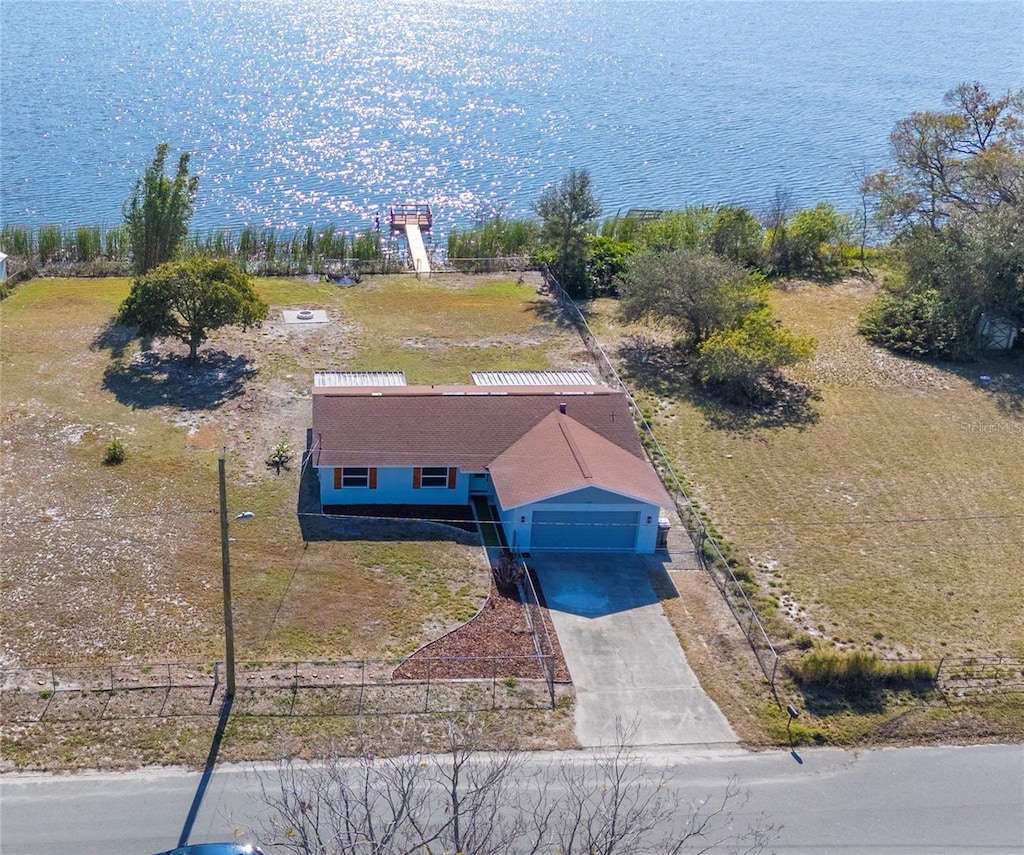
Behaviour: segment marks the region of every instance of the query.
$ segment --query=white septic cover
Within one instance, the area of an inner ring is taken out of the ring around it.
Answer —
[[[288,324],[309,324],[328,323],[328,316],[326,310],[297,309],[299,310],[283,310],[284,323]]]

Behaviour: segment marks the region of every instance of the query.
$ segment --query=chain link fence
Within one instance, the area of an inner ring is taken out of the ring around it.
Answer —
[[[641,433],[645,449],[652,464],[658,472],[666,488],[675,500],[677,513],[691,540],[702,568],[706,571],[724,598],[756,657],[762,671],[774,691],[780,657],[743,586],[723,552],[694,509],[688,494],[640,407],[612,364],[575,303],[546,268],[542,271],[548,289],[576,328],[593,359],[600,375],[607,384],[624,392]]]
[[[240,664],[237,669],[234,714],[258,716],[342,716],[426,714],[551,709],[562,695],[571,694],[571,685],[553,684],[548,678],[534,679],[505,676],[533,663],[536,657],[483,657],[438,657],[427,660],[422,678],[397,680],[393,675],[401,660],[324,661]],[[0,671],[0,707],[5,723],[105,720],[146,717],[217,716],[224,693],[222,663],[172,663],[145,665],[67,666]],[[489,676],[458,679],[448,677],[462,667]]]

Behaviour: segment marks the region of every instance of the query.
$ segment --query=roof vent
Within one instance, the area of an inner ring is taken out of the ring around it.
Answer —
[[[566,414],[567,410],[567,403],[563,402],[559,404],[559,412],[562,414]]]

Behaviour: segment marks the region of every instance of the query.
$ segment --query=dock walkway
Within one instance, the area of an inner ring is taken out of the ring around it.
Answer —
[[[423,231],[429,231],[432,225],[432,212],[428,203],[406,203],[394,205],[390,209],[391,228],[393,232],[404,231],[413,267],[417,275],[429,275],[431,271],[428,256],[423,238]]]

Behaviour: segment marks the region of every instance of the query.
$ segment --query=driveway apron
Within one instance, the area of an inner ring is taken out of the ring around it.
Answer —
[[[534,567],[576,690],[576,736],[583,747],[608,746],[621,741],[616,724],[637,728],[628,741],[635,745],[659,745],[736,743],[738,739],[720,710],[701,688],[658,601],[648,577],[648,563],[658,560],[649,556],[558,553],[534,553],[527,562]]]

